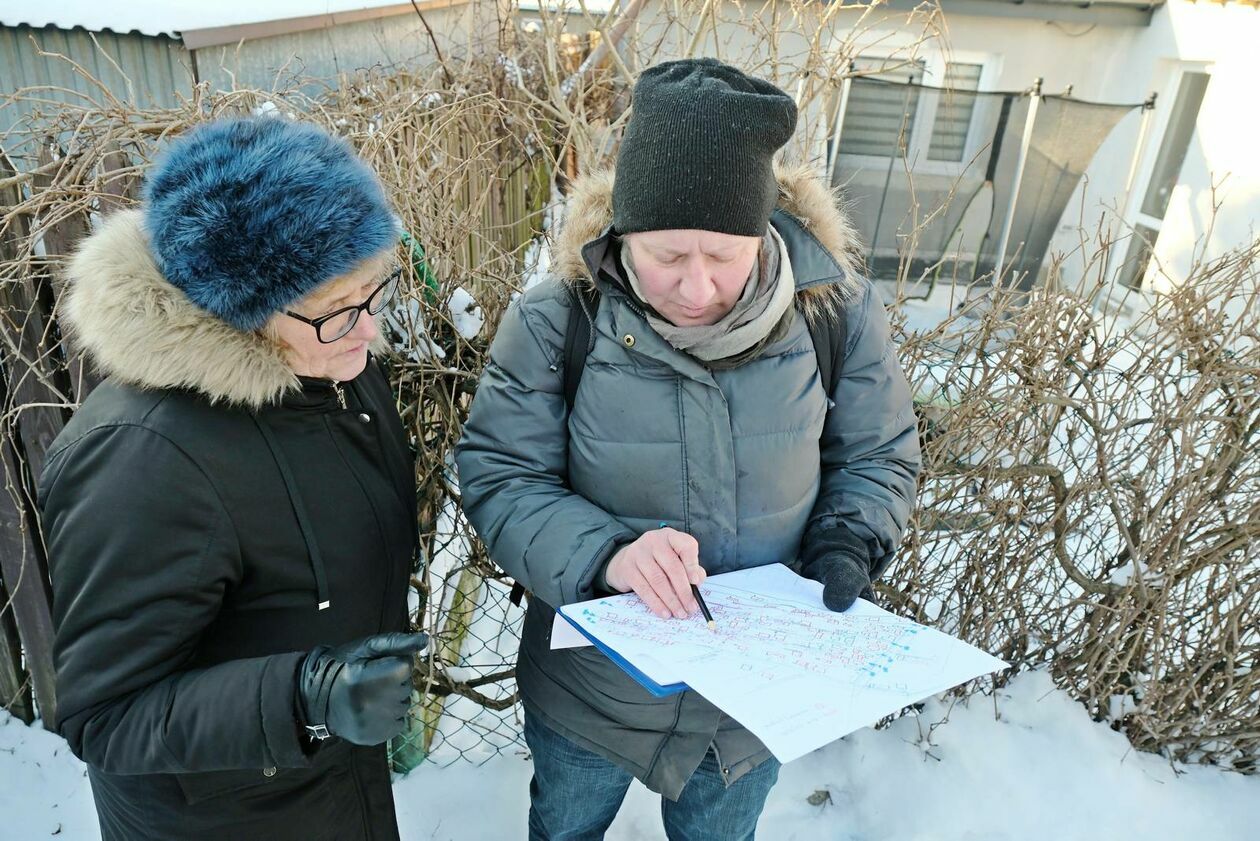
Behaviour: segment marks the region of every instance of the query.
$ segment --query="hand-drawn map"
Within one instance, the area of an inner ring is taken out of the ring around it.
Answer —
[[[685,619],[658,619],[633,593],[564,606],[561,611],[566,618],[600,640],[659,684],[684,682],[760,737],[780,761],[786,762],[917,701],[978,676],[1005,668],[1007,664],[957,639],[892,614],[860,599],[846,613],[829,612],[822,602],[821,585],[798,576],[779,563],[711,577],[700,587],[718,628],[711,632],[699,615]]]

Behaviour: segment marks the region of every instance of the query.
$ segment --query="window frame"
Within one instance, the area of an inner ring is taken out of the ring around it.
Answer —
[[[1135,192],[1140,189],[1131,202],[1131,208],[1124,222],[1125,243],[1121,257],[1114,267],[1109,268],[1110,279],[1116,288],[1128,293],[1150,293],[1153,281],[1160,270],[1158,261],[1159,241],[1167,212],[1165,207],[1165,217],[1155,217],[1141,210],[1154,184],[1155,170],[1161,150],[1171,128],[1176,104],[1187,76],[1193,74],[1202,74],[1208,77],[1207,88],[1195,116],[1195,124],[1189,143],[1194,144],[1199,116],[1211,88],[1211,80],[1215,72],[1215,62],[1177,61],[1168,71],[1167,95],[1161,95],[1157,101],[1154,125],[1140,152],[1141,157],[1139,169],[1133,181]],[[1128,265],[1135,260],[1145,260],[1145,266],[1140,275],[1132,277],[1133,284],[1123,283],[1121,279]],[[1138,228],[1144,228],[1153,232],[1153,236],[1139,238]],[[1181,183],[1179,168],[1177,182]]]
[[[940,97],[920,95],[916,104],[913,128],[906,144],[906,159],[912,166],[914,172],[955,177],[962,175],[972,163],[980,148],[976,130],[977,120],[984,99],[977,99],[968,125],[961,161],[935,160],[928,158]],[[974,51],[953,50],[946,52],[932,50],[910,55],[896,49],[874,47],[857,52],[855,58],[881,61],[893,65],[922,59],[925,66],[922,83],[938,87],[944,80],[948,62],[981,66],[976,92],[992,92],[995,88],[1000,68],[1000,58],[997,54]],[[842,157],[854,167],[887,168],[890,158],[886,156],[846,153],[839,150],[836,155],[837,167]],[[834,120],[827,128],[826,144],[834,143]],[[910,75],[908,66],[894,73]],[[841,139],[845,129],[841,123]]]

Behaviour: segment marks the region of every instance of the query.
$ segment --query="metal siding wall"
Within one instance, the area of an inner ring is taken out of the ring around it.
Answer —
[[[251,40],[238,45],[207,46],[194,51],[200,79],[210,82],[212,89],[231,89],[234,75],[236,87],[254,87],[264,90],[282,90],[293,86],[297,79],[335,80],[338,75],[377,65],[421,65],[435,61],[432,45],[421,21],[414,15],[401,15]],[[425,18],[434,30],[444,55],[450,55],[453,46],[460,45],[466,26],[463,20],[469,6],[425,11]],[[302,88],[307,93],[317,93],[324,86],[308,84]]]
[[[84,103],[83,96],[101,103],[104,98],[99,88],[79,74],[71,65],[57,58],[40,56],[32,35],[44,51],[59,53],[76,62],[102,82],[114,97],[143,106],[174,106],[177,92],[190,97],[192,90],[191,57],[179,41],[166,37],[106,32],[90,33],[82,29],[67,30],[54,27],[2,26],[0,30],[0,145],[13,156],[18,167],[30,166],[31,149],[13,148],[14,138],[5,139],[8,132],[36,111],[48,112],[58,102]],[[55,102],[33,103],[2,99],[22,88],[47,85],[65,89],[37,92],[36,97]]]

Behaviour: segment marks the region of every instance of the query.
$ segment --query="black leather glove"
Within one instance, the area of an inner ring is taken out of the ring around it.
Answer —
[[[320,646],[312,650],[301,663],[297,677],[298,704],[305,728],[313,738],[322,739],[335,735],[355,744],[374,745],[382,743],[402,732],[411,697],[413,657],[427,648],[428,636],[421,633],[389,633],[368,637],[333,648]]]
[[[837,525],[824,529],[818,529],[810,534],[803,549],[802,574],[824,585],[823,600],[828,609],[838,612],[846,611],[860,595],[872,599],[869,559],[870,552],[865,542],[844,526]]]

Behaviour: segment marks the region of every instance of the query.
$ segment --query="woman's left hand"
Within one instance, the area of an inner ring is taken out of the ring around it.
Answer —
[[[307,729],[320,739],[334,735],[359,745],[381,744],[404,730],[406,712],[411,702],[413,657],[427,649],[428,637],[422,633],[388,633],[369,637],[332,649],[321,647],[313,650],[299,667],[298,690]]]

